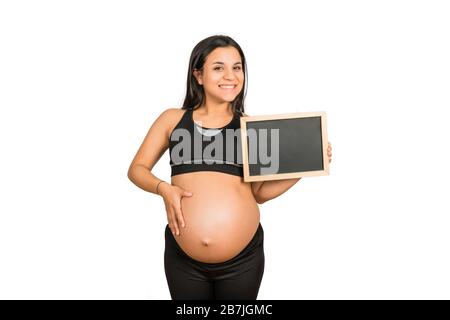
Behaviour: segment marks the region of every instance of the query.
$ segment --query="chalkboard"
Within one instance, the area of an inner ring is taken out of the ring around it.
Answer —
[[[241,117],[241,142],[244,177],[244,182],[286,179],[312,176],[329,175],[327,152],[327,143],[326,112],[305,112],[303,113],[292,113]]]

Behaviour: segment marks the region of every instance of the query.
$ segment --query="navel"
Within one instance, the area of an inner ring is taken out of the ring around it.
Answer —
[[[203,238],[201,242],[203,246],[209,246],[210,244],[210,240],[206,238],[204,240]]]

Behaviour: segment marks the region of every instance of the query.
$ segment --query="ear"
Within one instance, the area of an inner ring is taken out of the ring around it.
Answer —
[[[194,76],[199,84],[199,85],[203,85],[202,73],[201,70],[196,69],[195,68],[193,72]]]

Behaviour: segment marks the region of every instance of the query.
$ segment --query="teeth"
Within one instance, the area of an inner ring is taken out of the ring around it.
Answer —
[[[235,85],[230,85],[232,86],[228,85],[220,85],[220,87],[225,88],[229,88],[230,89],[235,87]]]

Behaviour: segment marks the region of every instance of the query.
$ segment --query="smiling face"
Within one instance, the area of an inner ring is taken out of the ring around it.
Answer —
[[[199,84],[203,86],[205,93],[206,101],[220,102],[232,102],[241,91],[243,87],[244,77],[242,61],[239,53],[235,47],[220,47],[215,49],[208,55],[204,64],[202,72],[198,70],[194,70],[194,74]]]

